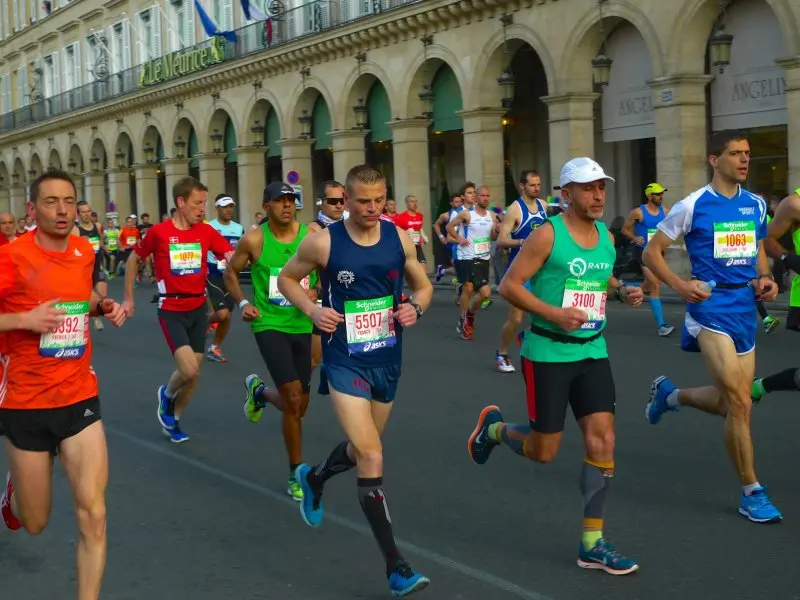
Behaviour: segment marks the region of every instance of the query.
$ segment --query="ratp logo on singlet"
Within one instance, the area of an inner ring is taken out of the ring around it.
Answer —
[[[584,276],[588,270],[594,271],[597,270],[604,270],[610,267],[610,263],[601,262],[597,263],[585,261],[583,258],[577,257],[567,263],[570,272],[573,277],[580,278]]]

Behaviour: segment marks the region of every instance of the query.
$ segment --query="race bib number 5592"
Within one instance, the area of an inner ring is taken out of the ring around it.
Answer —
[[[73,359],[82,357],[86,350],[89,326],[89,302],[66,302],[54,305],[55,310],[64,310],[66,314],[64,320],[56,331],[41,335],[39,349],[41,356],[63,359]]]

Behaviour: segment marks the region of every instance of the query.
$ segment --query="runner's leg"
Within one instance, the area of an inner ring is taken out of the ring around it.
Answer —
[[[47,451],[30,451],[17,448],[6,438],[6,453],[9,463],[11,480],[14,490],[11,500],[11,511],[28,533],[35,535],[40,534],[45,528],[49,521],[52,504],[52,487],[53,455]]]

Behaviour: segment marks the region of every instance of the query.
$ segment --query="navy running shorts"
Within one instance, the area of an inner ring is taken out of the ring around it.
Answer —
[[[323,363],[320,370],[320,381],[318,393],[329,396],[331,388],[340,393],[385,403],[389,403],[394,400],[401,373],[401,365],[368,368],[327,364]]]

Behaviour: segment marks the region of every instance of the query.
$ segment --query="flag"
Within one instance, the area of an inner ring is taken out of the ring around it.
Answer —
[[[273,26],[271,18],[249,0],[240,0],[245,17],[249,20],[265,21],[264,28],[264,42],[267,46],[271,45],[273,38]]]
[[[221,36],[228,41],[235,44],[237,40],[235,32],[231,31],[225,32],[221,32],[214,21],[206,12],[198,0],[194,0],[197,13],[199,16],[203,28],[208,36]]]

